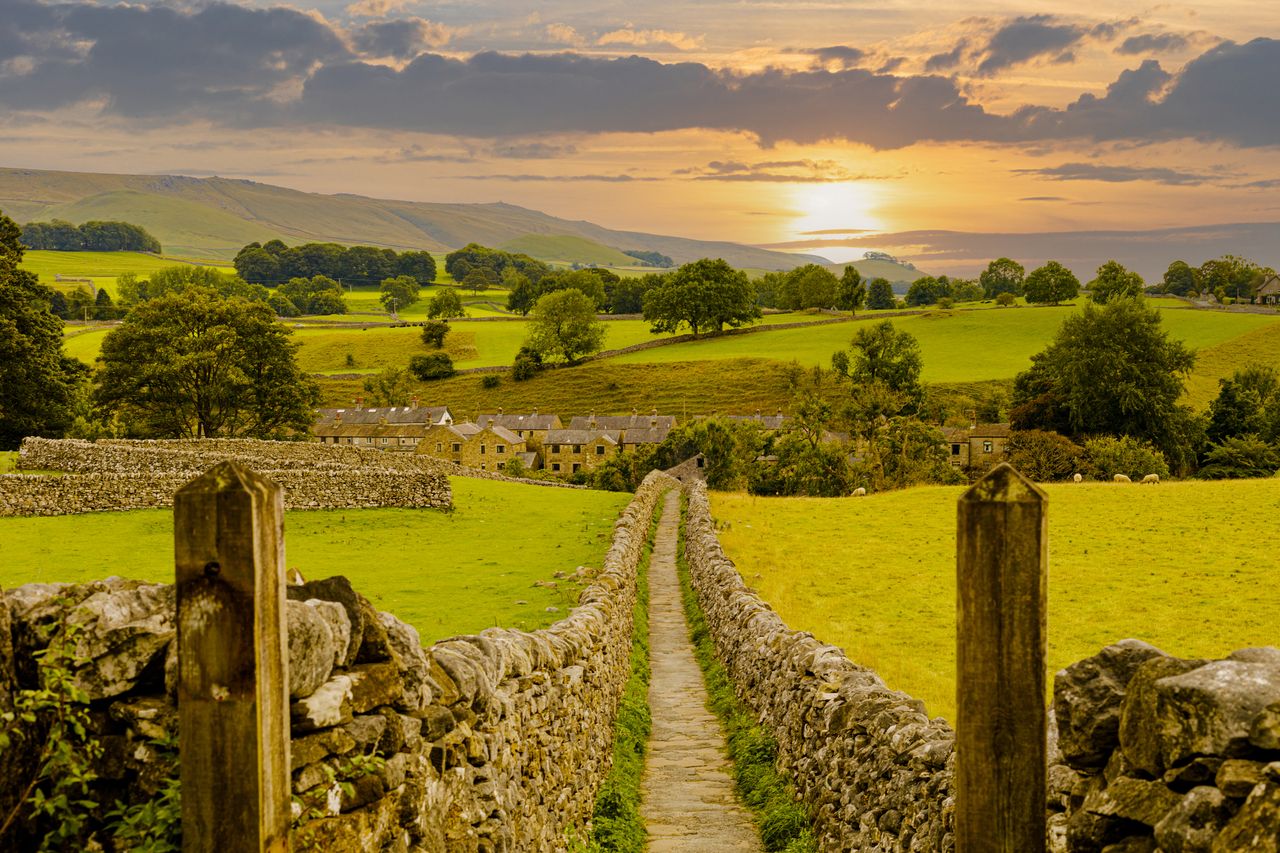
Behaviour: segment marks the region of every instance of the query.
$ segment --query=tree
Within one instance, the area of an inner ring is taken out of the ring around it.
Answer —
[[[530,314],[530,331],[527,346],[545,361],[562,360],[571,364],[584,356],[602,349],[606,333],[605,324],[596,317],[594,304],[590,297],[575,288],[548,293],[540,297]]]
[[[1210,441],[1221,442],[1228,438],[1251,433],[1259,434],[1268,441],[1280,441],[1280,375],[1275,368],[1265,365],[1253,365],[1235,372],[1231,378],[1220,380],[1219,395],[1209,404],[1210,418],[1206,434]]]
[[[964,279],[952,278],[951,283],[952,298],[958,303],[976,302],[984,299],[984,292],[982,286],[976,281],[972,279]]]
[[[1232,255],[1225,255],[1219,258],[1205,261],[1197,271],[1201,292],[1216,294],[1223,297],[1245,300],[1251,298],[1254,290],[1266,275],[1275,273],[1270,268],[1262,267],[1250,260]]]
[[[93,312],[94,320],[105,321],[117,319],[117,311],[112,302],[110,295],[104,288],[100,288],[94,300],[95,307]]]
[[[988,266],[979,276],[979,282],[983,289],[986,298],[992,299],[1003,293],[1010,293],[1016,296],[1022,296],[1025,269],[1022,265],[1005,256],[990,262]]]
[[[1032,367],[1015,378],[1011,420],[1015,428],[1051,430],[1074,436],[1089,435],[1129,436],[1154,443],[1182,470],[1189,464],[1186,433],[1189,411],[1178,406],[1185,376],[1193,367],[1196,356],[1179,341],[1169,339],[1158,312],[1137,299],[1118,299],[1100,306],[1087,302],[1082,312],[1067,316],[1050,346],[1032,357]]]
[[[212,290],[191,288],[140,303],[103,341],[95,404],[101,409],[119,409],[131,433],[147,437],[278,437],[309,430],[318,393],[315,383],[299,369],[296,360],[297,343],[290,341],[291,329],[277,321],[267,304],[222,297]]]
[[[922,363],[918,341],[909,332],[896,330],[891,320],[886,320],[857,330],[852,340],[849,361],[849,376],[856,384],[881,383],[892,391],[914,397],[921,393],[919,379]]]
[[[855,315],[865,302],[867,297],[867,289],[857,268],[851,265],[846,265],[837,287],[836,308],[840,310],[846,310]]]
[[[336,281],[324,275],[316,275],[310,278],[294,277],[277,289],[278,293],[291,301],[300,314],[325,315],[346,313],[345,297],[341,285]]]
[[[1166,293],[1179,296],[1186,296],[1199,291],[1197,271],[1182,260],[1175,260],[1169,266],[1164,274],[1162,281],[1162,290]]]
[[[428,318],[433,319],[446,319],[466,316],[461,299],[455,288],[441,288],[433,297],[428,304]]]
[[[191,287],[208,288],[225,297],[238,296],[254,301],[266,301],[270,294],[262,285],[248,283],[237,275],[224,273],[216,269],[193,265],[178,265],[159,269],[150,273],[147,279],[140,280],[130,272],[118,277],[117,283],[121,302],[127,307],[163,295],[179,292]]]
[[[1138,273],[1128,270],[1115,260],[1110,260],[1098,268],[1095,279],[1089,283],[1090,298],[1096,303],[1103,304],[1116,299],[1140,297],[1145,287],[1143,279]]]
[[[432,346],[437,349],[443,348],[444,341],[451,329],[447,321],[438,319],[432,319],[423,325],[421,336],[423,343],[428,346]]]
[[[938,278],[930,276],[924,276],[914,281],[910,286],[906,295],[905,300],[907,305],[916,306],[937,304],[941,299],[951,297],[949,282],[945,276]]]
[[[868,287],[867,308],[871,310],[882,310],[896,307],[896,301],[891,284],[884,278],[874,278],[869,283]]]
[[[663,277],[662,281],[644,295],[643,318],[651,323],[653,333],[676,332],[683,325],[687,325],[695,337],[705,330],[722,330],[726,325],[736,327],[752,322],[761,316],[755,301],[754,289],[744,273],[734,269],[722,259],[703,259],[682,266]]]
[[[368,397],[368,404],[375,407],[405,406],[409,404],[413,391],[409,374],[405,369],[397,367],[387,367],[378,373],[365,379],[362,386]]]
[[[514,359],[512,377],[514,381],[525,381],[531,378],[544,368],[543,361],[540,353],[532,349],[527,345],[523,345]]]
[[[405,308],[419,301],[420,295],[420,285],[417,279],[407,275],[402,275],[392,278],[385,279],[381,282],[379,301],[383,306],[393,313],[397,310]]]
[[[1033,480],[1042,481],[1062,480],[1081,470],[1084,452],[1080,446],[1058,433],[1040,430],[1016,430],[1011,432],[1007,445],[1007,460],[1022,473]]]
[[[1280,468],[1280,448],[1263,440],[1255,434],[1245,434],[1224,439],[1221,443],[1214,446],[1206,453],[1205,462],[1196,476],[1204,479],[1266,478],[1275,476]]]
[[[794,310],[800,310],[812,308],[830,308],[835,304],[839,282],[831,271],[817,264],[807,264],[796,268],[787,273],[781,283],[782,287],[775,296],[778,307]]]
[[[395,270],[398,275],[412,277],[421,285],[428,285],[435,281],[437,270],[434,258],[429,251],[407,251],[399,254],[395,262]]]
[[[481,291],[488,290],[492,282],[490,277],[492,274],[487,268],[481,267],[475,267],[468,272],[460,283],[461,287],[473,290],[473,295]]]
[[[0,213],[0,449],[13,450],[27,435],[61,436],[71,423],[84,368],[62,353],[62,320],[48,310],[54,293],[39,283],[35,275],[19,268],[24,252],[18,225]]]
[[[254,244],[250,244],[239,252],[233,262],[238,275],[248,282],[267,285],[279,282],[281,278],[280,262],[277,256]]]
[[[420,380],[425,381],[447,378],[456,374],[451,357],[446,353],[438,352],[424,355],[416,355],[411,358],[409,366],[409,371]]]
[[[1110,481],[1115,474],[1122,474],[1136,480],[1150,474],[1155,474],[1161,477],[1168,477],[1170,472],[1164,454],[1150,443],[1130,436],[1100,436],[1085,441],[1084,446],[1085,457],[1092,474],[1099,479]]]
[[[1050,261],[1028,274],[1024,283],[1024,291],[1027,302],[1056,305],[1062,301],[1075,298],[1079,294],[1080,284],[1078,278],[1072,272],[1057,261]]]

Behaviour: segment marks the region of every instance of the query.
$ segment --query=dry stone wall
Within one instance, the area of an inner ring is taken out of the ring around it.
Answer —
[[[887,687],[874,672],[851,662],[839,648],[818,642],[811,634],[791,630],[756,593],[744,585],[732,561],[725,556],[715,534],[704,483],[687,485],[688,500],[685,553],[693,585],[719,655],[734,683],[738,697],[757,714],[762,725],[778,742],[778,767],[794,781],[799,797],[810,807],[823,851],[913,851],[937,853],[954,849],[954,733],[941,718],[930,720],[921,701]]]
[[[571,833],[584,837],[599,784],[610,768],[615,712],[629,673],[636,570],[657,501],[676,482],[656,472],[646,479],[618,520],[602,567],[566,618],[539,632],[492,629],[423,647],[415,630],[388,613],[380,613],[341,576],[287,587],[287,606],[292,738],[292,783],[298,824],[291,841],[294,850],[427,851],[565,851]],[[84,626],[76,678],[90,697],[95,730],[104,746],[97,792],[102,803],[123,795],[135,801],[154,796],[162,783],[152,741],[176,730],[175,588],[114,579],[84,585],[34,584],[3,592],[0,606],[0,707],[15,691],[36,684],[35,656],[70,618]],[[0,775],[0,803],[12,799],[21,774]],[[378,755],[376,766],[359,758]]]
[[[1280,850],[1280,648],[1244,649],[1218,661],[1177,659],[1139,640],[1124,640],[1056,674],[1054,708],[1060,735],[1050,757],[1049,780],[1053,850],[1080,853],[1273,853]]]

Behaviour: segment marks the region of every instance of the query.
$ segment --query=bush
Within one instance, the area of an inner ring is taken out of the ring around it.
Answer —
[[[501,384],[501,379],[499,375],[495,374],[487,374],[482,377],[481,384],[484,389],[493,389],[499,387]]]
[[[1280,449],[1265,442],[1256,433],[1226,438],[1205,455],[1205,463],[1198,473],[1198,478],[1209,479],[1264,478],[1274,476],[1280,468]]]
[[[513,381],[524,381],[530,379],[543,368],[542,358],[540,354],[526,346],[522,346],[517,355],[514,362],[512,375]]]
[[[425,323],[422,329],[421,337],[424,344],[439,349],[443,348],[444,341],[451,329],[447,321],[442,319],[433,319]]]
[[[290,318],[299,316],[299,311],[292,301],[278,293],[273,293],[268,299],[268,304],[279,317]]]
[[[1061,480],[1069,477],[1081,469],[1084,459],[1084,450],[1069,439],[1055,432],[1039,430],[1015,430],[1010,435],[1007,447],[1008,461],[1024,475],[1034,480],[1043,481]]]
[[[1091,473],[1099,479],[1110,480],[1116,474],[1123,474],[1133,479],[1139,479],[1148,474],[1156,474],[1166,479],[1170,473],[1166,460],[1162,452],[1149,443],[1129,436],[1114,437],[1103,436],[1087,440],[1084,445],[1085,456]]]
[[[1011,292],[1002,292],[996,296],[996,301],[998,305],[1007,307],[1016,304],[1016,297]]]
[[[442,352],[415,356],[410,360],[409,367],[410,372],[420,380],[427,381],[451,377],[456,373],[451,357],[447,354]]]

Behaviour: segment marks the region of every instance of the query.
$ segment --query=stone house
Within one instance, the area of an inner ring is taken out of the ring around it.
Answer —
[[[654,410],[650,415],[642,415],[635,411],[630,416],[598,416],[594,414],[575,417],[571,420],[569,430],[601,430],[616,434],[620,449],[632,452],[642,447],[653,447],[665,440],[676,422],[674,416],[660,415]]]
[[[362,447],[407,452],[414,452],[429,427],[452,424],[453,418],[447,407],[423,407],[418,405],[415,397],[414,405],[403,407],[362,407],[317,409],[312,434],[320,443],[357,445]]]
[[[618,451],[622,443],[621,434],[618,430],[598,429],[569,429],[548,430],[543,446],[543,463],[545,468],[553,473],[571,474],[580,470],[591,471]]]
[[[511,458],[519,457],[528,467],[527,448],[525,440],[506,428],[496,425],[480,426],[469,421],[447,425],[437,425],[427,431],[418,446],[418,452],[481,470],[497,471],[504,469]]]
[[[962,470],[975,469],[984,472],[1005,459],[1006,447],[1010,432],[1010,426],[1006,422],[997,424],[974,424],[966,428],[943,428],[943,432],[948,448],[948,456],[951,466]]]
[[[1262,304],[1273,305],[1280,304],[1280,275],[1273,275],[1267,277],[1258,288],[1255,292],[1253,301],[1257,304]]]
[[[525,441],[531,451],[538,449],[544,444],[548,430],[564,428],[561,418],[554,414],[539,414],[536,409],[527,414],[506,414],[500,408],[497,413],[483,413],[477,416],[475,421],[478,425],[485,426],[492,424],[506,428]]]

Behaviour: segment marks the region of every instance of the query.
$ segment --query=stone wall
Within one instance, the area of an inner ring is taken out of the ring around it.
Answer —
[[[288,587],[289,685],[292,704],[292,783],[299,824],[293,835],[294,850],[485,851],[565,851],[570,831],[583,838],[599,784],[610,768],[615,711],[629,673],[636,569],[659,496],[676,482],[656,473],[649,475],[618,520],[602,567],[566,618],[541,631],[492,629],[422,647],[415,630],[387,613],[379,613],[340,576]],[[90,697],[95,729],[105,747],[95,791],[103,803],[123,795],[137,801],[154,795],[160,784],[151,741],[176,729],[175,688],[174,587],[113,579],[82,585],[31,584],[2,594],[0,646],[0,706],[16,688],[35,685],[34,656],[70,617],[85,626],[76,678]],[[0,775],[0,803],[12,798],[22,774]],[[382,766],[359,771],[359,754],[380,756]]]
[[[720,658],[734,683],[738,697],[757,714],[762,725],[778,742],[778,767],[794,781],[800,798],[811,808],[823,851],[917,851],[931,853],[954,850],[953,732],[942,719],[930,720],[921,701],[888,688],[874,672],[851,662],[839,648],[818,642],[811,634],[793,631],[742,581],[733,563],[724,555],[716,536],[703,483],[686,485],[688,500],[685,551],[693,585]]]
[[[1053,849],[1084,853],[1274,853],[1280,849],[1280,649],[1244,649],[1218,661],[1177,659],[1137,640],[1124,640],[1056,674],[1054,708],[1059,730],[1057,749],[1050,754],[1049,789],[1052,808]]]

